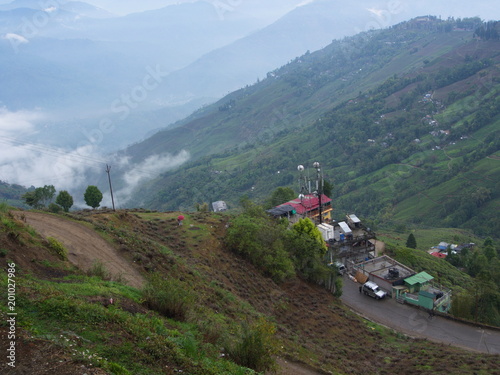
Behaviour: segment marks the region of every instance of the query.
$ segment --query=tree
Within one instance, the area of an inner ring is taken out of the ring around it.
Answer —
[[[36,209],[42,208],[40,201],[39,191],[35,190],[31,191],[24,194],[21,197],[27,205]]]
[[[333,184],[325,180],[323,180],[323,195],[324,193],[327,197],[332,198],[333,190],[334,187]]]
[[[45,185],[42,189],[42,187],[37,188],[33,191],[25,193],[22,197],[26,204],[36,209],[40,209],[46,207],[52,200],[55,194],[55,187],[52,185]]]
[[[64,210],[66,212],[68,212],[74,202],[73,203],[73,198],[68,192],[64,190],[60,192],[56,198],[56,203],[61,206]]]
[[[309,218],[300,219],[301,220],[294,224],[288,234],[287,248],[291,255],[297,270],[306,278],[310,280],[317,281],[323,280],[330,272],[323,261],[324,256],[327,250],[326,245],[319,230]]]
[[[103,196],[101,192],[96,186],[92,185],[88,186],[84,194],[84,199],[86,204],[94,209],[100,206]]]
[[[287,202],[297,197],[297,195],[294,191],[294,190],[288,187],[279,187],[274,190],[274,191],[271,196],[269,202],[270,207],[274,207]]]
[[[414,249],[416,249],[417,245],[417,243],[414,235],[412,234],[414,233],[410,233],[406,242],[406,247]]]

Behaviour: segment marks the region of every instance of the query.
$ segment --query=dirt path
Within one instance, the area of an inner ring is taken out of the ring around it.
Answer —
[[[25,222],[32,227],[41,235],[46,238],[53,237],[62,243],[68,251],[68,260],[82,270],[86,271],[90,269],[96,260],[100,261],[111,274],[113,278],[120,277],[129,285],[138,288],[142,287],[145,281],[142,275],[126,260],[119,254],[117,250],[113,247],[94,231],[81,224],[52,215],[32,212],[14,212],[15,216],[19,219],[24,218]]]

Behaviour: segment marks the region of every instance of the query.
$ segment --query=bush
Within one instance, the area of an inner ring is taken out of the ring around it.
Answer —
[[[62,260],[67,260],[68,252],[67,250],[62,243],[61,243],[56,239],[52,237],[48,237],[47,239],[49,246],[49,248],[53,250]]]
[[[91,268],[87,271],[87,275],[90,276],[95,276],[100,278],[104,280],[110,280],[111,276],[110,272],[106,269],[105,265],[99,260],[95,260],[93,263]]]
[[[295,275],[294,265],[285,249],[284,242],[286,228],[277,222],[267,217],[259,217],[243,214],[233,220],[227,232],[226,242],[232,250],[246,257],[250,262],[263,271],[263,273],[269,276],[276,282],[281,282]]]
[[[60,213],[62,211],[62,207],[57,204],[53,203],[50,203],[48,207],[48,210],[53,213]]]
[[[179,280],[171,279],[164,279],[156,273],[144,288],[143,291],[143,297],[148,308],[156,311],[170,318],[182,321],[186,320],[187,314],[193,302],[193,296],[185,289]]]
[[[275,370],[276,364],[274,356],[278,351],[278,346],[274,336],[277,328],[271,323],[262,318],[258,322],[251,327],[246,325],[242,327],[242,334],[239,341],[235,343],[227,345],[226,349],[231,360],[242,366],[248,367],[257,371],[262,372],[269,370]]]

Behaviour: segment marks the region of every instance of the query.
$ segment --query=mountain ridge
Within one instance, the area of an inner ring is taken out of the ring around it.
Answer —
[[[231,94],[216,104],[179,123],[177,128],[158,133],[155,137],[129,149],[130,154],[141,159],[141,150],[177,152],[182,149],[191,153],[193,160],[175,172],[170,172],[142,187],[141,199],[132,202],[156,208],[169,209],[193,207],[196,201],[228,200],[235,207],[239,196],[246,194],[260,200],[273,188],[294,185],[294,165],[311,159],[322,160],[329,154],[328,160],[323,162],[325,175],[333,180],[341,192],[337,200],[340,211],[353,210],[382,222],[390,222],[399,201],[392,203],[388,194],[395,191],[402,181],[398,174],[406,175],[397,165],[407,163],[433,174],[435,182],[416,184],[424,190],[435,185],[437,176],[442,182],[453,177],[443,167],[450,159],[438,149],[451,142],[459,143],[449,145],[454,163],[463,159],[465,154],[473,152],[472,134],[484,126],[480,138],[490,144],[482,149],[482,159],[498,152],[497,114],[481,108],[496,108],[495,93],[498,89],[499,41],[481,41],[473,38],[474,31],[444,31],[448,24],[435,18],[423,27],[417,19],[385,31],[368,33],[358,39],[360,49],[352,48],[356,39],[344,42],[345,53],[335,55],[340,64],[351,59],[348,71],[321,68],[329,49],[334,50],[335,44],[315,53],[297,58],[294,62],[271,73],[267,80]],[[460,214],[445,209],[428,222],[434,224],[441,219],[454,225],[465,225],[485,202],[478,203],[476,208],[469,207],[461,221]],[[498,199],[494,184],[484,183],[486,201],[495,206]],[[378,181],[383,181],[375,194],[369,183],[369,173],[376,173]],[[467,204],[450,191],[450,204],[459,207]],[[462,164],[463,169],[452,169],[450,173],[464,173],[475,166]],[[487,118],[474,128],[470,123],[486,114]],[[485,206],[486,218],[494,219],[492,208]],[[495,221],[494,227],[481,233],[493,235],[498,225]],[[490,177],[494,182],[497,169],[493,167]],[[454,114],[458,107],[462,111],[461,119]],[[315,141],[311,134],[326,134]],[[191,180],[189,189],[183,185],[187,179]],[[337,42],[337,51],[342,51],[341,42]],[[392,165],[388,175],[382,170]],[[411,224],[413,219],[405,217],[405,222]],[[481,230],[477,220],[473,228]],[[367,142],[376,137],[374,146]],[[294,107],[293,100],[303,102]],[[382,205],[372,206],[377,199]],[[318,100],[320,92],[326,100]],[[368,150],[375,152],[371,159]],[[372,204],[361,206],[371,200]]]

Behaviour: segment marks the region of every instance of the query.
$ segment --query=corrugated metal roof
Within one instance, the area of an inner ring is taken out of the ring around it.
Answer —
[[[405,278],[405,283],[411,285],[418,284],[416,283],[422,284],[426,282],[428,282],[434,279],[433,277],[424,271],[417,274],[406,279]]]
[[[303,199],[297,198],[281,205],[276,207],[284,206],[282,205],[287,205],[292,206],[296,210],[297,214],[303,214],[315,210],[319,208],[319,198],[313,195],[306,195]],[[331,199],[326,196],[327,195],[322,194],[321,199],[322,206],[332,201]]]

